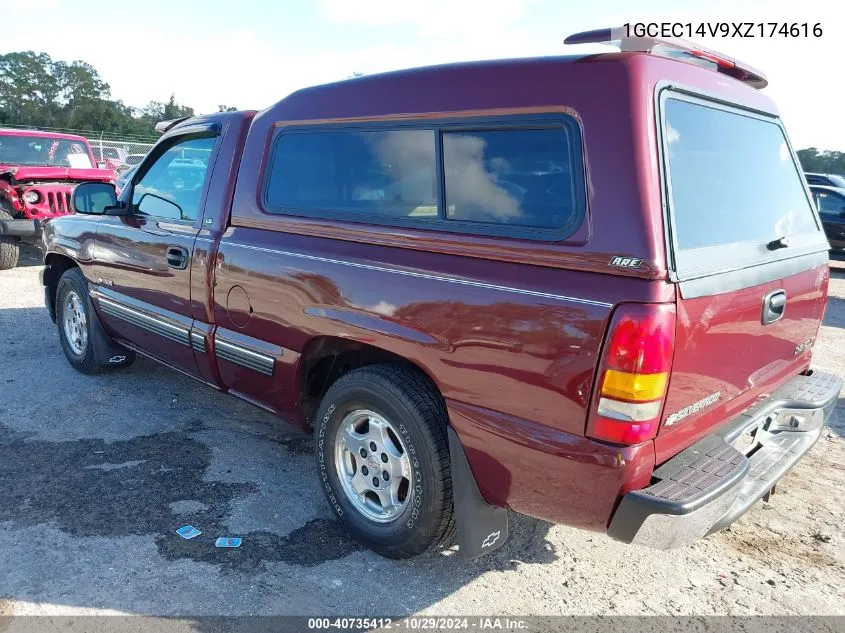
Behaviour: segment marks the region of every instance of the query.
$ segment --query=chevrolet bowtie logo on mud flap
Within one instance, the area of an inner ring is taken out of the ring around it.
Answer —
[[[109,359],[109,363],[114,364],[125,362],[126,358],[125,356],[114,356],[110,358]]]
[[[484,548],[491,547],[499,540],[501,533],[499,530],[488,535],[483,542],[481,547]]]

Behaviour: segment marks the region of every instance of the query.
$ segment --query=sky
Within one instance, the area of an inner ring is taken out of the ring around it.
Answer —
[[[64,61],[82,59],[92,64],[111,87],[112,97],[137,107],[152,101],[166,101],[173,92],[177,101],[203,113],[217,110],[218,104],[261,110],[299,88],[345,78],[356,72],[369,74],[394,69],[465,60],[597,52],[605,48],[595,45],[563,46],[563,38],[574,32],[635,22],[779,22],[821,24],[823,35],[818,38],[690,38],[765,71],[771,83],[764,91],[778,103],[794,146],[845,151],[845,124],[843,120],[843,91],[839,86],[845,30],[843,0],[505,0],[140,0],[0,0],[0,53],[33,49]]]

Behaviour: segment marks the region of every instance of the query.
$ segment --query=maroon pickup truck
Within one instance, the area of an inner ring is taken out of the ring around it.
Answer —
[[[20,241],[40,242],[41,236],[40,224],[47,219],[71,212],[70,199],[74,186],[81,182],[113,182],[116,174],[111,170],[96,168],[88,141],[81,136],[32,130],[0,129],[0,270],[14,268],[18,262]]]
[[[318,478],[333,511],[355,537],[389,558],[414,556],[457,538],[462,555],[474,557],[496,549],[507,540],[507,509],[658,548],[678,547],[724,527],[773,491],[778,480],[816,441],[842,387],[839,377],[811,369],[811,352],[825,308],[829,276],[826,239],[775,106],[762,92],[766,78],[739,62],[682,42],[622,38],[622,51],[598,55],[465,63],[368,76],[298,91],[261,112],[222,113],[175,122],[146,157],[118,199],[111,185],[80,184],[72,197],[78,214],[49,221],[45,230],[44,297],[69,362],[82,372],[129,364],[137,351],[314,432]],[[574,43],[619,39],[609,30],[574,36]]]

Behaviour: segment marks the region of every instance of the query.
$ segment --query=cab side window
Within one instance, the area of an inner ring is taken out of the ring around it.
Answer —
[[[199,205],[212,151],[217,137],[192,137],[171,146],[153,162],[135,185],[132,197],[132,205],[133,213],[160,218],[190,222],[195,221],[199,213]]]

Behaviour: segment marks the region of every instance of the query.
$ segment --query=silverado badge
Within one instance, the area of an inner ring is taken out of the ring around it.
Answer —
[[[802,342],[795,347],[794,352],[795,357],[800,354],[804,351],[812,346],[815,338],[811,338],[807,340]]]
[[[721,394],[720,392],[716,392],[668,416],[665,423],[666,426],[671,425],[708,406],[714,403],[719,399]]]

